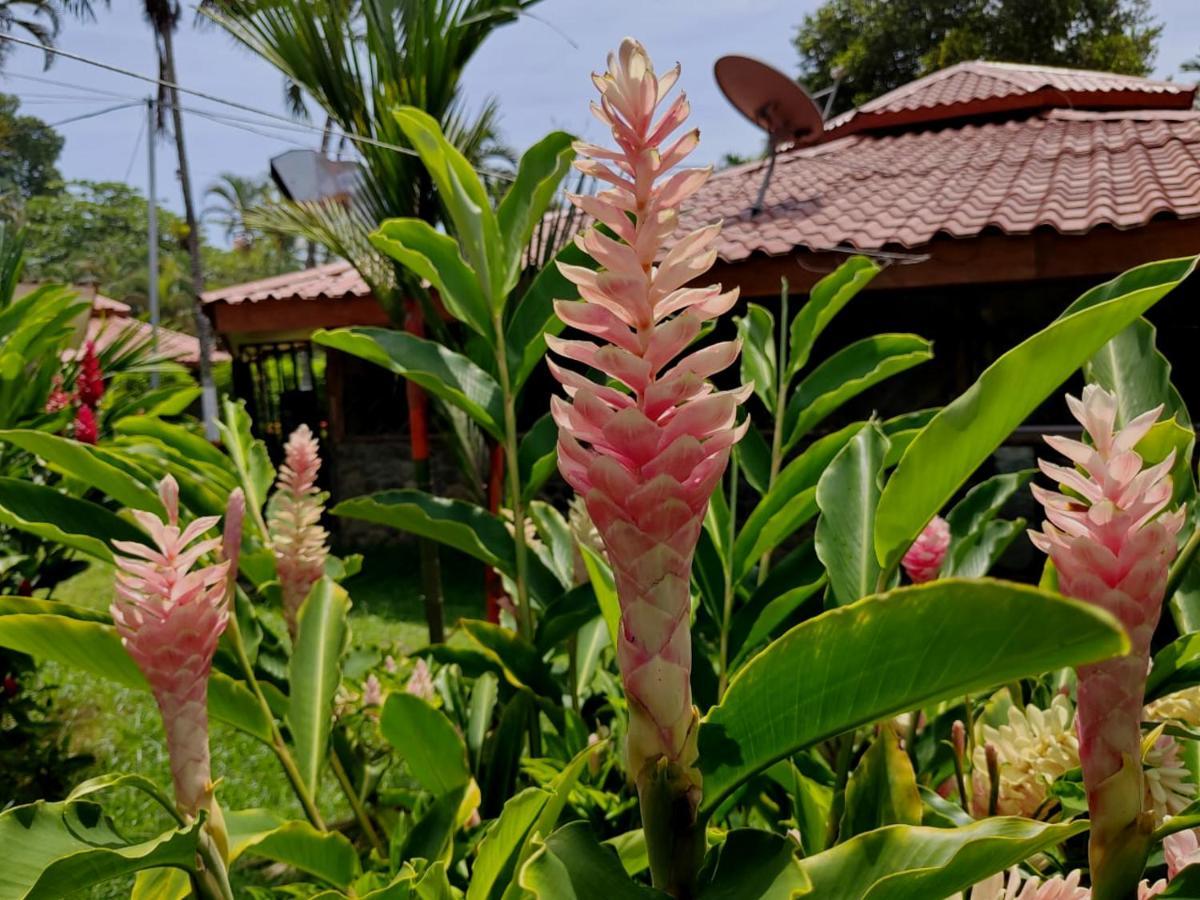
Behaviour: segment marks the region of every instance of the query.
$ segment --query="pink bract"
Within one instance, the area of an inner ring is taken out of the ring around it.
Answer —
[[[731,309],[738,293],[715,286],[687,287],[713,265],[719,222],[699,229],[662,248],[677,228],[680,206],[707,180],[711,169],[686,169],[668,175],[699,143],[696,129],[669,140],[686,119],[690,107],[682,92],[657,112],[680,73],[678,66],[659,77],[642,45],[626,38],[603,74],[592,76],[601,98],[592,111],[611,130],[617,149],[579,142],[577,168],[610,186],[595,196],[573,196],[571,202],[605,226],[586,229],[575,241],[601,268],[560,265],[561,273],[578,287],[582,301],[555,303],[561,321],[598,339],[600,343],[547,337],[548,346],[561,357],[599,370],[624,387],[597,383],[552,361],[548,364],[570,399],[552,398],[552,413],[559,426],[559,470],[584,501],[612,563],[622,610],[618,658],[630,707],[628,770],[636,778],[648,762],[664,759],[680,768],[698,793],[694,712],[691,699],[690,566],[708,502],[745,427],[734,426],[737,408],[749,390],[715,391],[707,378],[731,365],[740,351],[737,341],[718,343],[678,358],[699,334],[703,323]]]
[[[951,537],[948,523],[938,515],[929,523],[902,558],[902,564],[907,575],[913,583],[922,583],[937,579],[949,546]]]
[[[268,524],[283,601],[285,619],[292,637],[296,636],[299,611],[312,586],[323,574],[328,551],[326,530],[319,523],[324,508],[316,482],[321,463],[318,441],[307,425],[300,425],[291,435],[285,446],[285,461],[278,474],[275,494],[272,499]]]
[[[210,809],[212,795],[207,716],[207,686],[217,642],[228,622],[227,560],[199,566],[203,557],[220,555],[223,538],[202,536],[216,525],[219,517],[202,517],[180,527],[177,483],[169,476],[160,483],[159,494],[168,517],[164,520],[146,511],[132,511],[135,518],[153,541],[153,546],[133,541],[113,541],[117,571],[111,614],[126,649],[151,686],[164,722],[177,805],[183,814],[193,817],[202,809]]]

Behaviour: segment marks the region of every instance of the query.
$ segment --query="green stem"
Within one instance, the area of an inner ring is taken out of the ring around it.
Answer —
[[[506,345],[502,317],[497,313],[493,318],[493,326],[496,338],[497,367],[503,397],[505,436],[504,442],[508,481],[509,502],[513,517],[516,564],[517,620],[519,634],[527,639],[532,639],[533,629],[532,611],[529,604],[527,547],[525,533],[525,513],[521,490],[515,405],[506,353]]]
[[[306,785],[278,727],[275,716],[258,682],[245,649],[236,613],[229,616],[227,629],[243,672],[269,724],[272,750],[278,758],[293,789],[310,823],[319,830],[326,831],[326,826],[313,798]]]
[[[229,881],[227,869],[211,838],[203,829],[196,849],[203,864],[203,870],[192,877],[194,892],[205,900],[235,900]]]
[[[840,821],[845,809],[845,797],[855,736],[854,732],[849,732],[838,737],[834,791],[827,825],[826,848],[832,847],[838,840],[840,829]]]
[[[375,852],[382,858],[386,858],[387,854],[373,825],[366,809],[358,792],[351,781],[336,751],[331,748],[329,755],[330,765],[351,807],[355,817]]]
[[[786,411],[788,382],[789,384],[787,338],[789,332],[788,313],[788,280],[784,277],[781,281],[781,322],[778,340],[776,402],[774,412],[770,465],[767,492],[773,487],[782,465],[782,450],[783,424]],[[762,556],[759,563],[758,580],[759,586],[765,581],[769,572],[772,551],[768,550]]]
[[[736,525],[737,493],[739,476],[737,452],[735,448],[731,453],[729,470],[731,481],[729,490],[728,513],[728,525],[726,541],[726,550],[723,561],[723,612],[720,632],[717,699],[719,703],[728,683],[729,647],[729,636],[733,609],[734,597],[732,549],[736,535]]]
[[[1200,525],[1199,523],[1183,547],[1170,571],[1165,593],[1164,601],[1170,600],[1181,584],[1187,573],[1189,567],[1200,548]]]

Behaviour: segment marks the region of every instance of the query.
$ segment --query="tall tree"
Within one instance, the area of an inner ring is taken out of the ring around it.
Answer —
[[[204,272],[200,246],[199,224],[192,193],[182,114],[180,107],[174,48],[174,38],[182,13],[181,4],[176,0],[144,0],[144,14],[153,31],[159,64],[160,89],[159,94],[160,126],[165,129],[164,108],[169,110],[173,128],[187,229],[186,241],[190,262],[193,296],[193,316],[199,347],[199,376],[202,392],[202,413],[207,436],[216,440],[217,400],[211,362],[214,340],[211,325],[201,306],[200,297],[204,289]]]
[[[0,33],[8,33],[19,30],[38,43],[52,47],[61,27],[61,18],[63,13],[86,21],[94,18],[92,0],[0,0]],[[15,45],[0,40],[0,68],[2,68],[8,54]],[[55,57],[48,50],[45,55],[45,65],[48,69]],[[107,5],[108,0],[99,0]]]
[[[830,86],[835,70],[843,72],[843,84],[834,107],[836,112],[858,105],[925,74],[962,61],[983,58],[992,60],[1066,66],[1144,76],[1151,70],[1161,29],[1151,16],[1148,0],[891,0],[827,0],[816,11],[805,16],[794,41],[800,57],[801,80],[813,91]]]
[[[46,123],[37,117],[19,114],[20,103],[17,97],[0,93],[0,198],[18,200],[46,193],[62,179],[56,165],[65,140]]]

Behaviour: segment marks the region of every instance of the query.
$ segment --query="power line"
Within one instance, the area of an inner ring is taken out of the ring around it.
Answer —
[[[102,109],[74,116],[48,124],[48,127],[55,128],[68,124],[100,116],[112,112],[133,107],[140,104],[141,101],[127,102]]]
[[[118,93],[88,85],[83,85],[40,76],[11,72],[4,72],[0,74],[5,78],[14,78],[60,87],[82,90],[116,99],[135,100],[140,98]]]
[[[323,127],[300,122],[285,116],[170,82],[34,41],[18,37],[12,34],[0,33],[0,39],[99,68],[108,71],[226,106],[315,132],[323,132]],[[343,131],[341,136],[350,141],[394,151],[403,155],[419,158],[420,154],[410,148],[355,133]],[[514,181],[514,177],[508,174],[486,170],[475,170],[478,174],[503,180]]]
[[[141,122],[132,152],[122,181],[128,183],[134,165],[137,159],[143,135],[145,134],[147,121],[146,118],[142,118]],[[150,202],[154,202],[153,198],[149,198]],[[153,135],[150,139],[153,140]]]

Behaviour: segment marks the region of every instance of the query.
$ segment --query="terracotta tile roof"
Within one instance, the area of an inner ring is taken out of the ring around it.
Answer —
[[[92,317],[88,320],[86,339],[94,343],[98,351],[105,350],[119,339],[129,341],[129,348],[150,344],[153,338],[153,330],[150,324],[137,319],[118,315],[110,317]],[[199,341],[193,336],[160,326],[158,330],[158,354],[166,359],[188,366],[197,366],[199,362]],[[228,362],[232,357],[226,352],[215,348],[211,356],[213,363]]]
[[[868,129],[880,129],[966,117],[1051,108],[1140,108],[1191,109],[1197,87],[1191,85],[1102,72],[979,61],[957,64],[906,84],[828,122],[826,130],[829,139]]]
[[[742,260],[754,253],[783,254],[800,245],[815,250],[848,245],[860,249],[915,248],[942,234],[965,239],[992,228],[1007,234],[1025,234],[1043,226],[1068,234],[1082,234],[1103,223],[1124,229],[1146,225],[1154,216],[1200,217],[1200,112],[1151,110],[1114,113],[1054,110],[1030,118],[882,135],[857,134],[780,155],[761,214],[749,215],[766,165],[761,162],[720,172],[696,195],[680,226],[689,229],[720,218],[725,222],[717,252],[726,261]]]
[[[223,302],[231,305],[246,302],[253,303],[265,300],[291,299],[310,300],[335,300],[370,295],[370,290],[350,264],[344,261],[338,261],[317,267],[205,292],[201,297],[204,303]]]

